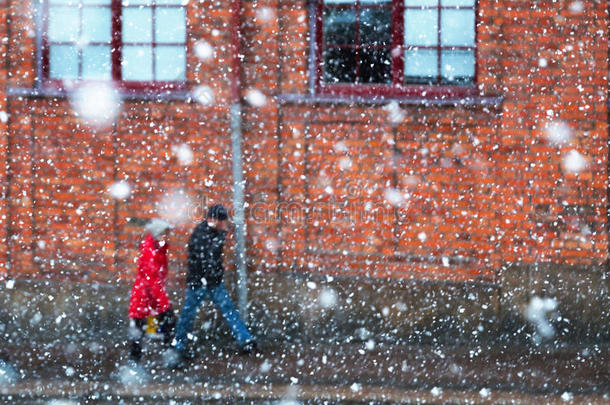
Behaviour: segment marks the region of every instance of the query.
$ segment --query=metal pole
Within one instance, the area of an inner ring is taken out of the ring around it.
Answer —
[[[241,0],[233,0],[232,5],[233,26],[232,33],[232,39],[234,51],[233,68],[233,78],[231,86],[231,95],[232,99],[231,110],[231,129],[233,172],[233,201],[236,243],[236,263],[238,279],[237,283],[238,291],[238,310],[243,319],[247,322],[248,318],[247,309],[247,272],[246,265],[247,261],[245,243],[245,233],[246,235],[244,204],[244,189],[242,151],[242,130],[241,95],[240,97],[241,79],[240,75],[241,69],[240,55],[241,49],[240,22]]]
[[[233,103],[231,107],[232,148],[233,160],[233,199],[236,246],[236,263],[238,278],[238,310],[243,318],[247,319],[247,283],[246,260],[245,237],[244,189],[244,184],[242,170],[242,144],[241,121],[241,107],[240,103]]]

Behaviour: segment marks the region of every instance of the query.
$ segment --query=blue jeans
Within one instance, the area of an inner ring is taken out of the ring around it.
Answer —
[[[242,346],[253,338],[239,315],[225,287],[223,281],[216,287],[210,290],[205,286],[196,289],[188,287],[184,304],[176,327],[175,346],[176,350],[185,353],[187,341],[187,336],[192,330],[195,317],[204,299],[211,300],[220,311],[231,331],[239,346]]]

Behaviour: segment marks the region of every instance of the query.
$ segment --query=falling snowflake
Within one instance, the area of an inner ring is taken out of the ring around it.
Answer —
[[[110,125],[115,121],[121,106],[121,100],[117,89],[110,84],[106,83],[85,83],[72,92],[70,98],[76,115],[90,125],[96,127],[106,127]]]
[[[201,85],[196,87],[193,91],[193,98],[199,103],[204,106],[210,106],[214,101],[215,96],[214,92],[210,86],[205,85]]]
[[[265,245],[266,249],[272,252],[277,252],[279,248],[279,243],[278,239],[270,237],[265,241]]]
[[[334,144],[334,150],[338,153],[343,153],[348,151],[348,149],[344,142],[340,141]]]
[[[109,188],[109,192],[112,197],[118,200],[125,200],[130,196],[131,192],[131,187],[128,182],[123,181],[119,181],[112,184]]]
[[[247,91],[245,98],[248,103],[249,104],[253,107],[255,107],[259,108],[265,106],[267,103],[267,99],[265,95],[260,91],[255,89],[251,89]]]
[[[194,52],[197,58],[203,61],[207,61],[213,58],[215,53],[214,49],[207,41],[203,40],[198,40],[194,45]]]
[[[9,116],[7,112],[5,111],[0,111],[0,122],[5,123],[7,123],[9,118]]]
[[[320,292],[318,297],[318,301],[321,307],[327,309],[334,307],[337,305],[338,298],[337,293],[334,289],[328,288],[323,288]]]
[[[581,154],[577,150],[572,150],[563,156],[562,162],[562,166],[563,170],[569,173],[578,173],[586,169],[587,165],[587,159]]]
[[[130,364],[121,366],[118,371],[118,378],[120,382],[124,385],[140,385],[145,384],[150,381],[150,376],[146,370],[140,365],[136,364]]]
[[[584,8],[583,2],[581,1],[575,1],[571,3],[569,7],[570,12],[575,13],[579,13],[583,12]]]
[[[175,225],[188,222],[191,214],[191,211],[194,207],[190,198],[184,190],[174,190],[164,195],[160,201],[156,204],[157,211],[160,217],[171,224]]]
[[[340,169],[342,170],[346,170],[352,167],[352,162],[350,158],[346,157],[343,157],[339,160],[338,164]]]
[[[269,7],[261,7],[263,8],[259,8],[256,12],[256,19],[261,22],[268,22],[273,20],[275,16],[275,13],[273,9]]]
[[[171,149],[174,154],[177,158],[180,164],[186,166],[190,165],[193,161],[193,153],[190,147],[186,144],[179,145],[173,145]]]
[[[383,107],[383,108],[388,114],[388,120],[394,124],[398,124],[404,120],[406,113],[401,109],[399,105],[396,101],[393,101]]]
[[[547,314],[557,308],[557,300],[550,298],[541,298],[534,295],[527,306],[524,315],[527,320],[533,324],[538,335],[543,338],[548,338],[554,335],[554,329],[547,318]],[[539,337],[535,337],[535,340],[539,340]]]
[[[404,195],[398,190],[393,188],[389,188],[385,190],[384,191],[384,197],[387,202],[394,206],[401,206],[404,201]]]
[[[545,136],[549,142],[555,145],[560,145],[568,143],[572,138],[572,131],[568,125],[564,122],[560,121],[553,121],[546,125],[544,130]]]
[[[264,374],[270,371],[272,367],[271,363],[266,359],[265,360],[259,367],[260,372]]]

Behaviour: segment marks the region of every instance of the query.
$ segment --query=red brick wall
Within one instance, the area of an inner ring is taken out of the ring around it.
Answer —
[[[7,166],[8,114],[8,101],[6,97],[6,87],[8,75],[8,60],[7,55],[8,49],[7,42],[1,39],[8,37],[8,4],[5,0],[0,0],[0,56],[3,62],[0,65],[0,114],[4,113],[5,119],[0,119],[0,194],[2,197],[2,202],[0,205],[0,218],[2,218],[2,226],[0,226],[0,240],[2,240],[0,251],[0,277],[7,273],[7,250],[6,246],[7,238],[7,233],[6,220],[8,213],[6,200],[7,194]]]
[[[308,93],[308,14],[306,1],[268,0],[242,4],[243,94],[256,89],[268,97],[264,107],[243,106],[244,162],[248,208],[248,253],[252,269],[263,271],[299,271],[384,277],[465,280],[496,280],[502,267],[509,263],[535,263],[600,264],[607,259],[606,205],[607,171],[607,10],[600,2],[582,0],[582,11],[571,2],[479,0],[478,77],[481,96],[503,100],[498,105],[401,105],[406,119],[394,126],[382,104],[279,102],[275,95]],[[3,158],[10,163],[0,180],[8,195],[1,207],[3,247],[11,254],[2,253],[0,261],[11,276],[104,280],[131,278],[141,228],[129,220],[157,215],[157,204],[164,194],[182,190],[190,200],[189,221],[178,228],[173,237],[172,273],[178,280],[184,268],[184,245],[190,229],[212,200],[231,204],[232,189],[229,91],[232,56],[229,9],[212,1],[188,3],[189,50],[202,38],[215,47],[215,59],[204,62],[189,54],[187,73],[190,86],[207,85],[215,89],[215,104],[205,107],[189,100],[126,100],[113,127],[93,130],[76,118],[66,98],[12,96],[6,107],[5,88],[32,89],[36,74],[35,25],[28,1],[10,1],[11,25],[0,24],[0,39],[10,27],[8,74],[0,66],[0,109],[10,112],[9,137],[2,137]],[[544,128],[550,121],[568,124],[576,137],[562,147],[548,143]],[[587,169],[577,174],[566,174],[561,168],[563,155],[575,149],[589,160]],[[132,194],[125,202],[110,198],[107,187],[122,179],[132,185]],[[186,142],[194,152],[194,164],[181,166],[170,148]],[[400,192],[405,198],[397,207],[387,201]],[[0,22],[7,18],[0,0]]]

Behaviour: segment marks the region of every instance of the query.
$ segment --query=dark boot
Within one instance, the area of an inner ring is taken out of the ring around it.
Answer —
[[[173,341],[175,332],[176,318],[171,308],[157,316],[161,332],[164,336],[164,344],[168,349]]]
[[[142,349],[141,342],[143,335],[143,330],[145,323],[145,319],[130,319],[130,328],[129,332],[130,338],[130,358],[132,361],[139,362],[141,358],[142,354]]]

